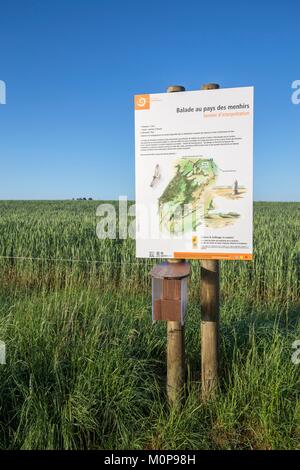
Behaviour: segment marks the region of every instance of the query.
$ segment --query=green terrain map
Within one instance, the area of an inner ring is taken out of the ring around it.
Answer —
[[[233,212],[225,213],[215,213],[214,198],[216,195],[233,199],[241,196],[244,191],[241,191],[233,196],[230,187],[224,188],[218,188],[216,185],[218,173],[218,168],[212,158],[192,158],[186,157],[178,160],[175,165],[175,174],[160,197],[158,202],[159,208],[160,228],[162,231],[166,230],[172,233],[180,232],[184,229],[185,230],[195,231],[199,225],[218,227],[224,226],[232,223],[235,218],[239,217],[239,214]]]

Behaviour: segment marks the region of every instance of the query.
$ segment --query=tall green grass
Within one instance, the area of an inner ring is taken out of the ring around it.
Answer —
[[[34,283],[47,281],[51,283],[60,281],[64,283],[70,272],[83,276],[100,276],[103,282],[117,282],[123,287],[145,289],[149,287],[149,271],[154,262],[150,260],[136,260],[135,255],[135,243],[133,239],[99,240],[96,235],[96,225],[99,220],[96,216],[96,211],[99,201],[1,201],[0,206],[0,265],[4,268],[7,275],[13,277],[17,274]],[[289,305],[299,299],[300,283],[300,203],[256,203],[254,207],[254,262],[228,261],[222,262],[221,277],[223,295],[227,297],[234,295],[248,297],[250,301],[273,303],[284,302]],[[192,262],[192,271],[191,294],[197,294],[200,271],[198,262]],[[39,258],[34,260],[13,259],[18,258]]]
[[[184,405],[181,410],[170,410],[165,397],[166,327],[162,322],[152,325],[149,273],[152,261],[135,260],[134,241],[99,241],[95,235],[97,202],[0,202],[0,255],[9,257],[0,259],[0,337],[7,345],[7,365],[0,365],[0,445],[3,449],[300,449],[300,401],[299,378],[300,367],[291,362],[292,342],[300,337],[299,306],[299,252],[300,204],[256,204],[255,209],[255,262],[223,262],[221,268],[222,307],[221,312],[221,334],[222,380],[217,398],[208,404],[199,401],[200,361],[199,328],[199,264],[193,262],[186,330],[186,363],[187,375]],[[13,259],[17,256],[43,260]]]

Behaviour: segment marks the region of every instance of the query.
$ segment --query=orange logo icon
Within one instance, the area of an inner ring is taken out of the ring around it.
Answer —
[[[135,110],[141,110],[150,109],[150,95],[148,94],[144,94],[142,95],[135,95]]]

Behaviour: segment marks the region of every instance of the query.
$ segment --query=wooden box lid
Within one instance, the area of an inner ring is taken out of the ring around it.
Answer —
[[[189,276],[190,272],[190,267],[189,263],[184,261],[179,263],[173,263],[165,262],[158,265],[154,266],[150,273],[152,277],[160,279],[168,278],[169,279],[181,279]]]

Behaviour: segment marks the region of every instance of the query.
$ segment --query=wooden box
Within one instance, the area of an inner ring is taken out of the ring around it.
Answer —
[[[153,321],[179,321],[184,322],[184,317],[187,301],[187,277],[189,273],[189,266],[185,263],[181,263],[174,267],[166,263],[156,266],[152,271],[152,315]]]

